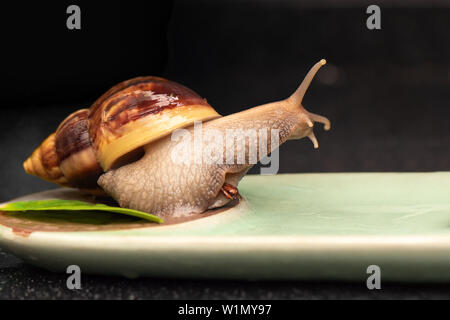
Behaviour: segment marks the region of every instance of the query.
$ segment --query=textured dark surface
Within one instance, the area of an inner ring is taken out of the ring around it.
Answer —
[[[326,58],[329,64],[321,70],[304,100],[305,107],[312,112],[328,116],[332,122],[332,130],[326,133],[317,127],[316,132],[321,148],[316,152],[308,140],[287,142],[280,150],[280,172],[403,171],[450,171],[450,43],[447,38],[450,27],[450,7],[421,7],[420,2],[413,7],[382,7],[382,31],[369,31],[365,26],[365,7],[330,8],[325,5],[301,7],[301,2],[276,1],[220,2],[175,2],[167,38],[170,51],[166,65],[159,45],[164,42],[164,28],[148,30],[143,26],[134,26],[136,33],[130,41],[110,41],[119,38],[110,33],[100,49],[89,42],[86,50],[95,50],[95,56],[84,55],[74,68],[61,69],[61,63],[53,65],[48,60],[44,73],[34,75],[24,84],[15,78],[15,84],[33,88],[33,81],[44,85],[54,74],[68,76],[71,84],[84,89],[67,101],[62,93],[54,100],[41,96],[39,90],[29,89],[27,99],[10,100],[2,105],[0,148],[0,174],[2,182],[0,201],[54,187],[50,184],[24,174],[21,163],[43,139],[57,127],[64,117],[78,108],[87,107],[110,86],[128,77],[152,73],[184,84],[208,99],[218,112],[225,115],[256,105],[286,97],[295,89],[311,66],[321,58]],[[363,283],[347,283],[249,282],[146,279],[136,280],[89,276],[83,277],[83,289],[77,293],[65,289],[65,276],[52,274],[26,265],[9,255],[0,251],[0,298],[310,298],[450,298],[450,288],[445,285],[416,285],[384,284],[380,292],[369,292]],[[96,58],[117,48],[123,49],[112,63],[96,68]],[[49,53],[57,44],[51,34],[45,34]],[[24,59],[23,51],[18,57],[14,52],[14,44],[9,45],[10,58]],[[156,60],[145,60],[146,52],[157,49]],[[42,63],[28,56],[30,65]],[[42,103],[45,99],[61,101]],[[68,60],[76,58],[77,50]],[[9,61],[3,60],[10,71]],[[93,75],[84,79],[86,72]],[[7,15],[14,17],[14,10]]]
[[[100,276],[81,276],[82,289],[74,291],[67,289],[66,282],[68,275],[51,273],[25,264],[0,250],[0,299],[450,299],[450,285],[434,284],[417,285],[405,284],[382,283],[382,289],[372,291],[367,289],[365,283],[325,282],[278,282],[220,281],[169,279],[156,279],[146,278],[133,280]]]

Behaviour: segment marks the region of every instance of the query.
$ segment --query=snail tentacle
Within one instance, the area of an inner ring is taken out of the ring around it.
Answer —
[[[331,123],[329,119],[323,116],[318,115],[310,112],[308,112],[309,117],[315,122],[318,122],[324,124],[324,130],[329,131],[331,128]]]
[[[314,146],[314,149],[318,149],[319,148],[319,144],[317,138],[315,136],[313,131],[311,131],[311,132],[307,137],[310,139]]]
[[[297,105],[301,105],[303,98],[311,83],[316,74],[321,67],[326,64],[326,60],[322,59],[312,67],[305,77],[301,84],[295,92],[290,96],[288,100],[290,100],[293,104]]]

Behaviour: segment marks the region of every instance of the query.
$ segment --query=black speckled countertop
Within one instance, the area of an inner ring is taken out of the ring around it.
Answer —
[[[82,275],[82,289],[73,291],[66,288],[67,275],[52,273],[26,264],[12,255],[0,250],[0,299],[450,299],[450,285],[434,284],[404,284],[382,283],[382,290],[369,291],[364,283],[326,282],[267,281],[261,282],[164,279],[145,278],[130,280],[126,278]]]

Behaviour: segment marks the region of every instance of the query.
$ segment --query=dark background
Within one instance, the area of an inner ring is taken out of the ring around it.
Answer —
[[[139,1],[130,0],[105,4],[82,1],[50,3],[10,4],[4,10],[0,24],[3,57],[1,67],[4,82],[2,89],[0,151],[0,202],[25,194],[55,187],[23,172],[22,163],[39,143],[52,132],[65,117],[77,109],[87,107],[111,86],[125,79],[141,75],[159,75],[181,83],[201,94],[223,115],[286,97],[295,90],[311,66],[324,57],[329,63],[321,69],[304,100],[304,105],[309,111],[329,117],[332,122],[331,132],[315,129],[321,148],[316,152],[308,139],[288,142],[280,148],[280,172],[405,171],[450,171],[450,8],[447,1],[379,1],[382,11],[382,30],[366,29],[366,7],[370,2],[348,1],[175,1]],[[168,286],[162,297],[209,297],[203,290],[209,287],[219,297],[241,297],[292,298],[372,296],[356,285],[270,283],[265,286],[236,284],[237,291],[229,287],[235,284],[204,282],[199,286],[190,281],[183,287],[159,279],[148,293]],[[29,285],[12,285],[15,276],[38,279],[40,289],[29,297],[71,297],[72,293],[61,293],[53,275],[28,267],[7,255],[0,267],[0,296],[18,298],[25,295]],[[135,282],[92,278],[92,290],[83,297],[128,297],[116,292],[142,293]],[[82,12],[82,30],[72,31],[66,29],[66,7],[78,3]],[[423,297],[421,290],[437,297],[448,289],[399,287],[400,296]],[[258,288],[268,288],[269,297]]]

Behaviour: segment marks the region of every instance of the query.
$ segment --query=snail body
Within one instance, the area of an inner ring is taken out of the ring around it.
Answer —
[[[237,160],[238,152],[233,152],[233,161],[206,162],[202,161],[174,161],[174,153],[181,143],[170,134],[179,129],[191,136],[196,136],[196,124],[201,122],[202,150],[218,150],[224,160],[228,151],[224,144],[218,145],[217,140],[203,138],[224,135],[231,131],[248,130],[260,131],[276,129],[279,135],[274,144],[271,138],[264,140],[258,137],[258,144],[264,144],[265,148],[258,150],[254,159],[258,161],[287,140],[309,137],[317,149],[318,145],[313,133],[313,122],[323,122],[327,131],[331,123],[325,118],[306,111],[301,104],[304,95],[315,74],[326,61],[321,59],[309,72],[296,92],[284,100],[256,107],[224,117],[220,116],[206,101],[188,88],[161,78],[149,77],[132,79],[115,86],[102,96],[88,109],[79,110],[64,120],[55,133],[49,136],[24,164],[25,171],[63,186],[77,187],[93,193],[105,192],[116,200],[120,206],[143,211],[165,217],[177,217],[203,212],[212,208],[222,207],[239,195],[237,188],[239,181],[256,162],[250,160],[250,141],[244,136],[236,136],[236,145],[242,145],[245,157]],[[186,142],[187,152],[195,159],[196,139]]]

